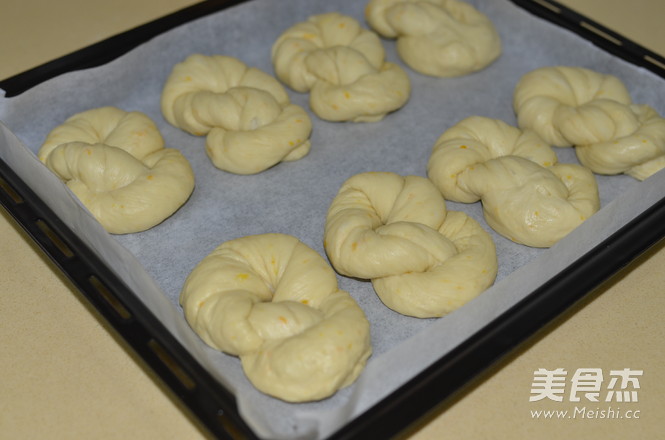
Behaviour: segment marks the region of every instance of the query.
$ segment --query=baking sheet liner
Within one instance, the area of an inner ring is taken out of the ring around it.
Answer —
[[[37,194],[113,269],[204,367],[236,395],[239,411],[258,436],[269,438],[324,438],[373,405],[435,361],[665,195],[665,173],[660,173],[641,183],[628,176],[598,176],[602,210],[551,249],[536,249],[518,245],[494,233],[483,220],[481,204],[446,203],[449,210],[462,210],[480,222],[492,234],[498,251],[499,269],[496,285],[457,311],[441,319],[420,319],[403,316],[383,306],[368,282],[338,276],[340,287],[352,293],[371,321],[373,355],[357,383],[320,402],[289,404],[259,393],[245,378],[238,359],[208,348],[187,326],[177,299],[185,278],[197,263],[223,241],[247,235],[276,232],[294,235],[325,257],[322,242],[326,210],[344,180],[364,171],[383,171],[426,176],[426,165],[434,142],[443,131],[469,115],[497,118],[515,126],[511,92],[520,76],[535,68],[551,65],[574,65],[616,75],[626,84],[635,103],[649,104],[665,115],[665,85],[660,77],[613,57],[576,36],[531,15],[506,0],[468,1],[492,19],[503,41],[503,54],[484,71],[458,78],[432,78],[412,71],[398,59],[393,41],[383,40],[388,60],[404,66],[410,78],[413,92],[406,106],[377,123],[333,123],[320,120],[310,112],[313,122],[311,154],[296,162],[283,163],[255,176],[238,176],[215,169],[204,152],[205,138],[191,136],[169,125],[160,114],[159,101],[161,89],[174,64],[194,53],[228,55],[273,74],[269,49],[284,29],[315,14],[336,11],[363,21],[364,1],[256,0],[233,7],[183,25],[157,37],[102,67],[63,74],[13,98],[0,98],[0,155]],[[181,149],[196,173],[196,188],[189,201],[169,219],[149,231],[121,236],[109,236],[70,193],[34,156],[49,131],[74,113],[106,105],[147,113],[157,124],[169,147]],[[577,162],[573,149],[556,149],[560,162]],[[308,95],[288,90],[293,102],[308,109]]]

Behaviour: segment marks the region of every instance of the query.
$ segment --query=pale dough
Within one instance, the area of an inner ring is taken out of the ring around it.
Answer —
[[[571,118],[568,125],[562,126],[562,130],[574,144],[576,154],[581,163],[595,173],[610,175],[625,173],[639,180],[643,180],[665,167],[665,120],[651,106],[634,104],[629,106],[604,99],[577,111],[579,118]]]
[[[161,97],[161,108],[166,121],[196,136],[206,135],[206,153],[217,168],[237,174],[254,174],[265,170],[283,161],[295,161],[307,155],[310,150],[311,119],[303,108],[291,103],[285,89],[276,79],[256,68],[250,68],[236,58],[220,55],[207,56],[193,53],[182,62],[175,65],[164,86]]]
[[[485,219],[494,230],[513,241],[533,247],[549,247],[565,236],[599,209],[599,200],[597,184],[592,173],[584,167],[573,164],[557,164],[556,156],[550,147],[537,135],[529,130],[524,132],[501,121],[477,116],[473,116],[463,120],[443,133],[436,142],[428,163],[428,175],[447,199],[465,203],[482,202]]]
[[[38,154],[40,160],[65,183],[108,232],[116,234],[139,232],[157,225],[171,215],[185,203],[194,189],[194,174],[188,161],[178,150],[164,147],[164,141],[153,121],[141,112],[127,112],[114,107],[103,107],[75,114],[49,133]]]
[[[625,86],[617,77],[596,72],[585,68],[565,66],[553,66],[536,69],[527,73],[520,78],[514,90],[513,105],[518,121],[518,126],[522,129],[530,129],[535,131],[550,145],[561,147],[573,146],[574,142],[568,136],[576,130],[571,127],[562,131],[562,126],[573,124],[580,111],[585,112],[584,108],[593,107],[598,100],[608,100],[627,105],[631,104],[631,98]]]
[[[474,220],[462,212],[448,212],[441,194],[428,179],[418,176],[402,176],[388,172],[370,172],[356,175],[344,182],[329,208],[326,221],[324,243],[327,254],[335,269],[342,275],[371,280],[376,293],[387,306],[402,314],[421,318],[440,317],[458,308],[485,290],[493,283],[497,272],[497,258],[494,244],[489,234]]]
[[[579,67],[557,66],[537,69],[526,74],[519,81],[515,89],[513,103],[520,127],[533,129],[554,146],[575,146],[577,156],[581,163],[596,173],[609,175],[624,173],[643,180],[661,169],[665,168],[665,119],[649,106],[633,104],[625,86],[618,78]]]
[[[471,5],[457,0],[371,0],[366,7],[365,16],[371,27],[382,36],[397,39],[397,51],[402,60],[413,69],[421,73],[438,77],[454,77],[468,74],[485,68],[500,56],[502,49],[500,37],[490,19]]]
[[[289,402],[302,402],[322,399],[351,384],[362,371],[371,352],[369,324],[362,310],[348,293],[339,289],[334,271],[320,255],[294,237],[283,234],[263,234],[238,238],[223,243],[198,263],[186,280],[179,298],[188,323],[207,344],[214,348],[239,357],[245,372],[251,383],[263,392]]]
[[[277,77],[295,91],[310,93],[310,105],[314,113],[324,120],[337,121],[369,122],[381,120],[386,114],[402,107],[408,100],[410,93],[410,82],[406,73],[396,64],[385,61],[385,51],[378,36],[373,32],[363,28],[355,18],[332,12],[313,16],[306,20],[291,27],[281,34],[272,47],[272,61]]]

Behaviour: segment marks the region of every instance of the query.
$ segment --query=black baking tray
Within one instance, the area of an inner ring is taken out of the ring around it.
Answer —
[[[605,240],[456,348],[442,357],[390,395],[332,435],[329,439],[390,438],[413,424],[435,407],[451,399],[475,378],[495,364],[645,251],[665,237],[665,196],[646,211]],[[165,328],[153,314],[136,296],[47,206],[4,161],[0,160],[0,202],[13,217],[129,345],[214,436],[224,439],[258,438],[239,415],[234,396],[213,378]],[[47,63],[0,82],[8,97],[17,95],[44,81],[66,72],[102,65],[155,36],[181,24],[242,2],[244,0],[207,0],[176,12]],[[553,1],[537,0],[511,0],[514,4],[577,34],[618,57],[647,69],[665,79],[665,59],[591,20]]]

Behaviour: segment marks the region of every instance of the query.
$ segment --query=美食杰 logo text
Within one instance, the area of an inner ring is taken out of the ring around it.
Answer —
[[[551,370],[540,368],[534,371],[529,401],[534,402],[542,401],[563,402],[571,402],[576,404],[574,408],[530,409],[532,418],[545,419],[639,419],[642,411],[630,406],[639,401],[638,392],[640,388],[639,378],[644,375],[643,370],[628,369],[614,370],[605,371],[600,368],[579,368],[570,374],[564,368],[558,368]]]

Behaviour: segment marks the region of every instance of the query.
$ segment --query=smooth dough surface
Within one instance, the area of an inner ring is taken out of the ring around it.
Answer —
[[[448,212],[441,194],[428,179],[418,176],[402,176],[387,172],[369,172],[353,176],[344,183],[329,207],[326,221],[324,243],[327,254],[335,269],[343,275],[371,280],[377,294],[388,307],[405,315],[423,318],[442,316],[461,306],[482,292],[494,282],[497,270],[496,250],[490,235],[474,220],[461,212]]]
[[[265,170],[283,161],[295,161],[307,155],[311,147],[310,136],[312,128],[310,117],[302,107],[290,103],[289,97],[282,85],[274,78],[258,69],[249,67],[236,58],[220,55],[207,56],[193,53],[182,62],[175,65],[164,86],[161,97],[161,108],[166,121],[196,136],[206,135],[206,153],[217,168],[237,174],[254,174]]]
[[[593,112],[593,107],[597,101],[607,100],[626,105],[631,104],[631,98],[624,84],[617,77],[600,73],[586,68],[566,66],[548,66],[530,71],[520,78],[515,88],[513,98],[513,105],[520,129],[530,129],[535,131],[550,145],[561,147],[574,146],[574,139],[570,140],[570,134],[574,134],[576,129],[570,126],[576,124],[583,131],[584,121],[575,122],[581,112]]]
[[[181,293],[180,300],[188,323],[207,344],[214,348],[239,357],[248,379],[262,392],[286,401],[299,402],[323,399],[353,382],[363,369],[371,352],[369,324],[362,310],[348,293],[339,289],[334,271],[320,255],[294,237],[283,234],[264,234],[243,237],[225,242],[200,261],[187,278]]]
[[[618,78],[579,67],[557,66],[537,69],[524,75],[517,84],[514,94],[514,107],[518,117],[518,124],[522,127],[535,130],[554,146],[574,146],[578,158],[582,164],[596,173],[609,175],[625,173],[641,181],[665,167],[665,119],[649,106],[633,104],[626,88]]]
[[[65,183],[109,233],[122,234],[144,231],[160,223],[171,215],[185,203],[194,189],[194,174],[188,161],[178,150],[164,147],[164,141],[153,121],[141,112],[127,112],[114,107],[101,107],[73,115],[49,133],[38,154],[41,161]]]
[[[334,12],[310,16],[306,21],[294,25],[281,34],[272,46],[272,61],[277,77],[295,91],[310,93],[310,105],[315,114],[324,120],[337,121],[369,122],[381,120],[386,114],[402,107],[408,100],[410,93],[410,81],[403,69],[395,64],[385,61],[385,51],[378,36],[374,32],[363,28],[355,18]]]
[[[609,175],[624,173],[642,181],[665,167],[665,120],[651,106],[634,104],[629,106],[605,100],[579,111],[580,120],[587,122],[581,127],[578,120],[572,120],[569,126],[561,127],[568,132],[568,138],[574,142],[576,154],[581,163],[595,173]]]
[[[366,8],[365,16],[370,26],[382,36],[397,39],[397,51],[402,60],[413,69],[424,74],[439,77],[454,77],[468,74],[485,68],[499,57],[502,50],[501,39],[490,19],[468,3],[456,0],[370,0]]]
[[[463,120],[443,133],[436,142],[428,163],[428,176],[442,192],[446,199],[467,203],[482,201],[484,217],[491,228],[512,241],[534,247],[549,247],[565,236],[599,209],[599,200],[597,184],[592,173],[584,167],[573,164],[557,164],[557,158],[549,145],[533,132],[520,130],[499,120],[474,116]]]

